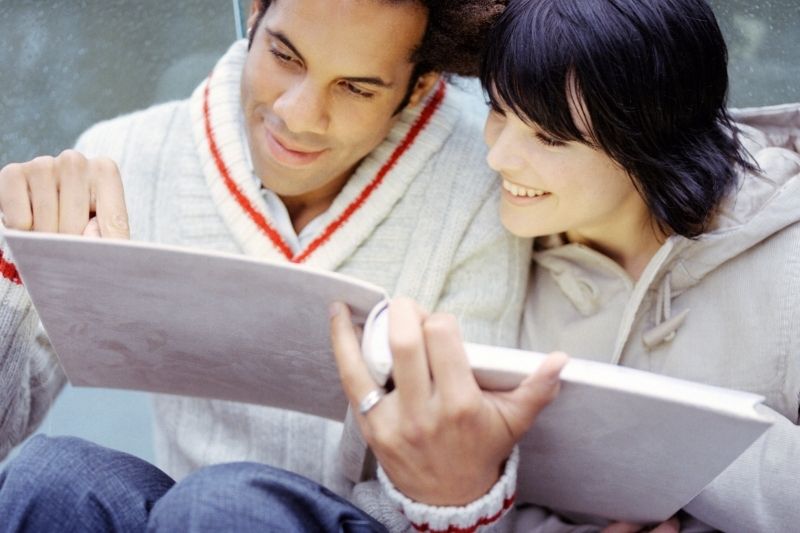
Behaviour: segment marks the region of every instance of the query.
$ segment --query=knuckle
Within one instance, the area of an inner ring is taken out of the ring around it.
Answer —
[[[426,319],[423,325],[423,328],[426,334],[432,334],[439,335],[449,333],[453,331],[458,327],[456,319],[454,315],[447,313],[435,313]]]
[[[401,428],[402,440],[413,446],[419,446],[428,441],[435,432],[435,426],[430,420],[417,418],[409,418]]]
[[[22,165],[19,163],[11,163],[4,166],[0,171],[0,182],[6,182],[6,180],[14,179],[19,176],[23,175]]]
[[[114,229],[123,230],[129,230],[129,223],[127,217],[121,213],[117,213],[112,216],[108,221],[108,225]]]
[[[453,401],[446,407],[448,422],[462,426],[473,425],[479,416],[481,408],[481,403],[472,398],[466,398]]]
[[[100,179],[117,178],[119,174],[117,164],[112,159],[105,157],[102,157],[91,160],[91,164],[97,172]]]
[[[86,158],[80,153],[72,149],[68,149],[61,152],[56,159],[59,165],[64,165],[76,167],[83,166],[86,162]]]
[[[30,161],[26,166],[34,173],[42,175],[53,175],[55,168],[55,159],[51,156],[39,156]]]

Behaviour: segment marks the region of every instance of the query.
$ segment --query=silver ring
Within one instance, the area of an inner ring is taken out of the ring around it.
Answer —
[[[385,394],[382,389],[376,388],[367,393],[360,402],[359,407],[359,411],[361,415],[365,415],[378,404]]]

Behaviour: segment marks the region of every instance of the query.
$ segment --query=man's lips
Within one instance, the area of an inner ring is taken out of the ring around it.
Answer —
[[[292,144],[282,139],[273,133],[267,128],[265,128],[266,144],[273,157],[280,163],[290,166],[303,166],[311,163],[321,156],[327,149],[318,150],[301,147]]]

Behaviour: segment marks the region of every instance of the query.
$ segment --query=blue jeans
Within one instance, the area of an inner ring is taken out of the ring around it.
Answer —
[[[365,513],[321,486],[299,475],[257,463],[231,463],[202,468],[178,483],[156,467],[133,456],[70,437],[51,438],[40,435],[32,438],[0,475],[0,532],[178,532],[320,531],[343,532],[383,532],[385,528]]]

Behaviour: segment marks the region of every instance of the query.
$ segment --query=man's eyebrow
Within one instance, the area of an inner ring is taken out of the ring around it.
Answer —
[[[267,27],[266,31],[270,36],[278,40],[291,50],[301,61],[305,61],[303,57],[296,48],[286,36],[281,32],[272,31]]]
[[[349,82],[376,86],[382,88],[391,88],[394,84],[386,81],[379,77],[368,77],[346,77],[343,79]],[[266,31],[270,36],[279,41],[292,51],[301,61],[305,61],[303,57],[289,39],[282,32],[270,30],[268,27]]]
[[[386,81],[379,77],[348,77],[343,79],[349,82],[364,84],[377,86],[381,88],[391,88],[394,84]]]

